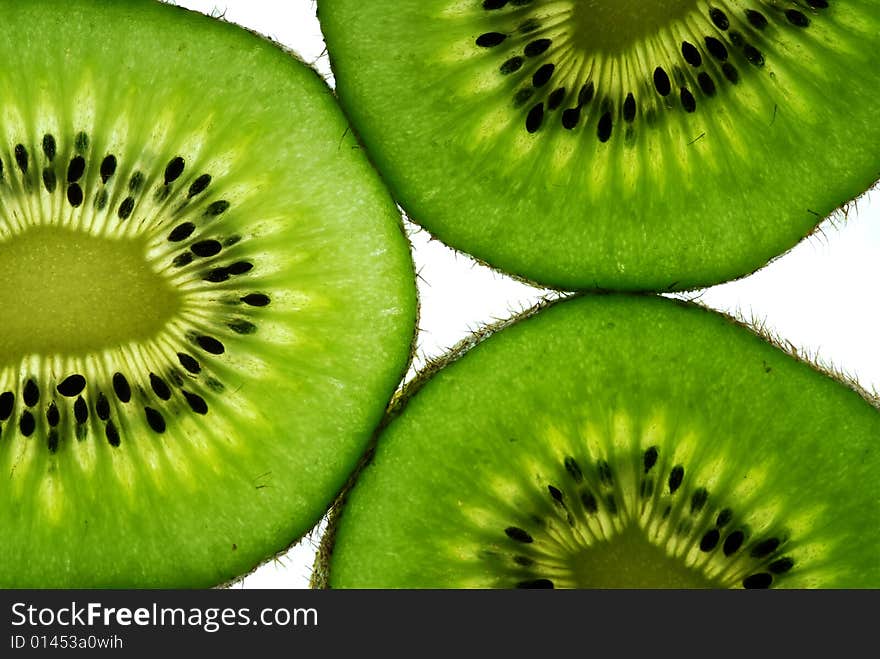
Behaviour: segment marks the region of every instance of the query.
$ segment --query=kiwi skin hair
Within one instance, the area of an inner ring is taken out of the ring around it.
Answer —
[[[694,305],[648,296],[584,296],[542,305],[474,335],[417,377],[400,395],[352,489],[336,503],[314,567],[313,587],[395,588],[622,587],[868,588],[877,586],[877,481],[870,477],[880,450],[880,401],[857,384],[804,359],[788,347],[740,322]],[[615,564],[601,548],[622,548],[630,564]],[[580,572],[559,568],[583,550]],[[628,363],[619,357],[635,344],[644,354]],[[626,531],[634,528],[620,520],[636,520],[650,543]],[[423,486],[407,475],[427,470],[433,475]],[[590,564],[606,566],[607,579],[588,573]],[[707,399],[682,403],[682,391],[701,396]],[[650,409],[647,419],[623,412],[628,409]],[[583,400],[586,410],[566,409],[572,400]],[[583,384],[571,384],[582,370]],[[571,338],[574,326],[584,335]]]
[[[0,46],[5,66],[0,69],[0,303],[5,312],[0,334],[0,470],[6,483],[0,501],[4,554],[0,567],[1,587],[206,587],[227,583],[290,546],[320,519],[355,467],[409,363],[417,306],[412,258],[397,208],[357,142],[328,85],[315,71],[268,40],[225,22],[150,0],[0,1],[5,31]]]

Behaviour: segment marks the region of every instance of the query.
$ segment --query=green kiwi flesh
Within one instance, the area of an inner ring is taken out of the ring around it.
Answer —
[[[0,84],[0,458],[1,587],[202,587],[227,582],[289,546],[318,521],[355,467],[408,363],[416,306],[413,266],[397,208],[359,148],[329,88],[314,71],[274,44],[228,23],[153,1],[43,0],[33,2],[1,1]]]
[[[749,274],[811,233],[821,220],[871,187],[880,173],[880,70],[873,55],[880,47],[880,4],[873,0],[448,0],[318,0],[319,13],[341,101],[396,198],[411,217],[444,242],[513,275],[561,289],[682,290],[705,286]]]
[[[416,380],[378,439],[373,457],[344,499],[316,573],[332,587],[449,588],[637,587],[642,588],[875,588],[880,586],[880,410],[859,390],[790,355],[732,319],[693,304],[664,298],[617,294],[574,298],[531,313],[482,340],[436,371]]]

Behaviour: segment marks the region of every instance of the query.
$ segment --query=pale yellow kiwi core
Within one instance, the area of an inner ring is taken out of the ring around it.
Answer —
[[[569,568],[574,587],[603,589],[622,588],[665,589],[698,589],[721,588],[726,586],[707,577],[700,571],[689,567],[679,558],[669,556],[664,550],[651,542],[637,524],[632,523],[609,540],[602,540],[571,555]]]
[[[627,50],[635,43],[646,40],[676,19],[682,18],[697,7],[697,0],[571,0],[571,9],[572,31],[580,45],[590,52],[618,53]]]
[[[56,226],[36,226],[0,241],[0,307],[3,316],[0,325],[0,363],[5,363],[27,354],[52,354],[71,355],[97,351],[156,336],[181,307],[181,296],[164,278],[150,267],[145,240],[137,237],[108,238]]]

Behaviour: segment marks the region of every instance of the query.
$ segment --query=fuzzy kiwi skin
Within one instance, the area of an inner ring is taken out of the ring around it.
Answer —
[[[44,434],[17,436],[18,418],[3,424],[3,472],[15,476],[0,503],[6,560],[0,561],[0,586],[18,587],[209,587],[235,579],[300,539],[323,514],[357,462],[411,358],[417,303],[413,265],[400,217],[385,188],[362,154],[332,93],[318,73],[271,42],[228,23],[149,0],[18,3],[1,0],[9,30],[33,46],[23,50],[7,39],[8,66],[1,75],[10,108],[21,97],[11,92],[26,75],[30,81],[64,79],[64,85],[45,84],[43,123],[29,122],[2,146],[5,182],[24,180],[10,152],[17,143],[27,143],[33,164],[40,153],[44,130],[72,143],[79,129],[91,135],[86,178],[107,149],[119,147],[119,132],[110,138],[90,123],[123,104],[127,91],[137,98],[138,120],[177,107],[168,98],[194,93],[164,137],[186,151],[170,153],[157,164],[159,182],[171,156],[184,155],[188,169],[175,185],[186,185],[194,167],[209,166],[214,178],[208,193],[223,193],[233,213],[251,204],[267,211],[259,220],[280,215],[287,221],[259,227],[275,241],[255,244],[263,263],[272,260],[272,285],[245,293],[270,292],[271,304],[259,306],[256,332],[241,334],[226,325],[230,307],[237,313],[247,306],[236,296],[201,312],[218,311],[225,329],[223,354],[198,353],[204,376],[212,359],[224,382],[209,382],[222,392],[209,400],[206,417],[187,410],[176,388],[170,400],[152,391],[147,371],[131,375],[133,398],[127,403],[113,399],[111,380],[89,371],[85,400],[89,408],[88,435],[52,446]],[[116,27],[112,35],[127,47],[116,58],[141,77],[114,85],[107,65],[96,83],[112,90],[92,116],[77,106],[72,130],[63,131],[64,91],[75,87],[81,99],[89,85],[51,61],[56,40],[37,38],[46,34],[65,36],[62,58],[107,63],[101,57],[117,47],[106,40],[105,22]],[[207,127],[240,132],[244,116],[249,149],[225,142],[224,158],[214,158],[192,134]],[[242,162],[258,170],[262,193],[277,191],[260,199],[224,180],[225,166]],[[105,434],[98,390],[126,415],[115,446]],[[36,416],[40,431],[46,423],[44,405],[69,371],[54,372],[49,363]],[[120,166],[140,165],[156,153],[157,143],[118,151]],[[320,231],[309,231],[305,219],[323,199],[333,211]],[[166,405],[162,432],[146,424],[144,406]],[[84,207],[71,208],[60,187],[55,193],[66,218],[78,218]],[[206,95],[204,82],[219,61],[220,88]],[[51,200],[32,165],[35,184],[29,200]],[[183,58],[177,46],[199,44],[201,57]],[[243,99],[260,97],[251,114],[234,112]],[[199,212],[198,225],[229,228],[224,218],[203,219]],[[366,255],[377,258],[367,271],[350,267]],[[264,273],[259,263],[239,281],[254,282]],[[206,384],[192,373],[182,372],[187,388]],[[292,330],[314,342],[306,348],[289,338]],[[243,238],[228,249],[241,249],[253,236],[242,226]],[[220,114],[212,104],[226,93],[231,97]],[[176,224],[170,222],[160,227],[162,245]],[[3,381],[3,388],[19,386],[17,373]],[[382,283],[365,291],[360,286],[375,276]],[[168,38],[175,39],[172,53],[158,48]],[[266,363],[275,377],[257,378]],[[333,189],[321,190],[315,182],[336,182]],[[237,414],[244,408],[253,412],[245,423]],[[306,159],[297,142],[312,145]],[[113,345],[101,357],[116,360]],[[184,81],[172,90],[159,82]],[[283,300],[306,292],[294,305]],[[324,231],[331,244],[316,245]],[[318,264],[298,271],[295,262]],[[135,124],[150,137],[153,127]],[[321,264],[337,264],[322,273]]]
[[[495,11],[482,11],[478,3],[400,1],[390,6],[346,0],[322,0],[318,7],[341,102],[395,196],[410,217],[443,242],[520,279],[560,290],[676,291],[699,288],[751,274],[813,233],[823,219],[844,210],[878,182],[876,99],[880,80],[868,54],[880,27],[873,2],[831,3],[828,9],[809,9],[810,26],[796,29],[778,10],[779,24],[763,30],[738,26],[752,40],[781,38],[780,48],[765,51],[765,64],[755,67],[739,49],[731,48],[725,64],[735,63],[741,73],[738,84],[722,84],[707,55],[699,70],[675,57],[671,62],[689,76],[709,71],[719,80],[718,91],[708,98],[695,89],[697,111],[687,113],[674,98],[656,99],[648,69],[642,72],[639,103],[667,102],[671,109],[648,129],[642,109],[631,124],[615,115],[618,136],[635,130],[632,146],[621,136],[597,145],[595,116],[586,127],[569,131],[559,127],[560,108],[532,135],[524,127],[530,105],[511,110],[514,93],[495,74],[506,56],[515,54],[515,47],[481,48],[474,42],[506,15],[527,14],[532,3],[509,3]],[[694,43],[734,32],[710,26],[693,36]],[[526,87],[533,68],[526,64],[519,81]],[[734,2],[737,20],[744,22],[743,2]],[[794,63],[775,55],[776,51],[796,55]],[[507,44],[517,38],[506,22]],[[834,43],[848,44],[835,57]],[[678,54],[679,42],[666,45]],[[619,98],[614,111],[624,112]],[[418,30],[431,24],[430,34]]]
[[[475,493],[484,493],[492,468],[469,468],[483,462],[509,465],[501,455],[511,451],[506,441],[488,452],[477,439],[473,450],[460,448],[462,426],[471,438],[489,436],[497,424],[513,434],[543,456],[553,451],[528,435],[534,428],[531,417],[555,417],[540,405],[562,409],[573,384],[545,365],[597,360],[565,326],[564,315],[580,315],[584,343],[591,343],[591,332],[602,326],[610,333],[631,321],[642,330],[654,327],[661,336],[653,346],[640,331],[629,337],[662,375],[650,375],[636,387],[635,397],[657,387],[674,400],[680,392],[674,375],[664,381],[664,368],[685,372],[696,361],[703,373],[684,389],[717,397],[743,390],[758,428],[746,429],[719,403],[692,404],[687,412],[706,419],[718,435],[742,430],[736,441],[747,455],[739,455],[716,436],[699,437],[701,442],[712,444],[748,478],[770,484],[760,493],[788,518],[793,538],[801,537],[797,578],[778,579],[773,587],[814,588],[874,588],[880,583],[876,557],[880,542],[877,480],[872,476],[880,456],[880,401],[853,382],[782,349],[773,339],[736,320],[692,304],[645,296],[596,295],[541,305],[515,318],[475,334],[422,372],[404,389],[384,422],[373,451],[334,508],[313,568],[313,588],[461,587],[457,565],[439,558],[443,546],[471,557],[481,533],[458,520],[445,520]],[[630,382],[626,368],[613,369],[610,383],[602,379],[588,393]],[[534,391],[536,406],[518,415],[515,392]],[[438,544],[430,532],[431,522],[411,524],[412,514],[423,520],[434,520],[446,531],[446,541]],[[421,474],[429,462],[434,490],[394,471]],[[486,374],[475,388],[465,375],[479,363]],[[466,587],[506,587],[501,582],[474,577]],[[475,409],[485,405],[497,411],[488,422],[477,418]],[[713,325],[711,340],[692,331],[702,325]],[[613,405],[628,398],[626,390],[608,394]],[[441,427],[450,447],[432,435],[432,427]],[[442,458],[448,452],[460,467],[445,467]],[[512,362],[525,365],[519,374],[505,371]],[[531,334],[544,324],[543,344]],[[453,480],[461,490],[443,491]],[[474,565],[460,567],[473,577]],[[825,501],[815,490],[827,490]],[[820,565],[806,564],[818,556]],[[448,418],[467,419],[459,425]],[[787,437],[776,434],[788,427]],[[702,380],[709,373],[718,380]]]

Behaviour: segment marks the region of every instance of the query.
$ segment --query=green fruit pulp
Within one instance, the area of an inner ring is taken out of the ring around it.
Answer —
[[[385,588],[630,587],[867,588],[880,586],[880,479],[880,411],[855,390],[786,353],[729,318],[692,304],[654,297],[601,294],[559,302],[493,334],[455,360],[417,382],[378,440],[374,456],[344,500],[337,526],[328,536],[329,584],[334,587]]]
[[[880,173],[879,70],[872,55],[880,46],[880,7],[876,0],[829,2],[827,7],[759,0],[720,0],[716,2],[634,2],[571,0],[487,3],[476,0],[319,0],[318,7],[341,102],[395,196],[412,219],[446,243],[506,272],[559,289],[687,290],[729,280],[754,271],[810,234],[821,220],[871,187]]]
[[[274,44],[233,25],[155,1],[3,1],[0,82],[0,307],[6,320],[0,326],[0,527],[3,533],[0,581],[2,587],[206,587],[234,579],[289,546],[312,527],[344,484],[362,454],[408,363],[416,311],[413,266],[397,209],[355,141],[330,89],[316,72]]]

